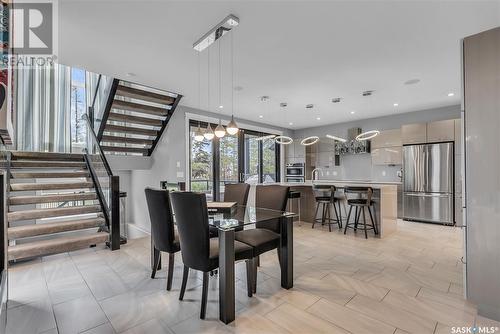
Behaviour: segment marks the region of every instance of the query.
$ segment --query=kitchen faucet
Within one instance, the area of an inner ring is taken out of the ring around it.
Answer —
[[[313,169],[313,170],[311,174],[311,178],[313,182],[315,179],[315,172],[319,172],[322,177],[323,175],[323,170],[320,168],[317,168]],[[319,181],[319,178],[318,179]]]

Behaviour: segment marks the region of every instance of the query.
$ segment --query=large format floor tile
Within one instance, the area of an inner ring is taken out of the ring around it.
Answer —
[[[476,306],[463,299],[462,267],[460,263],[462,238],[460,229],[434,225],[409,223],[399,221],[398,232],[383,239],[371,238],[367,240],[361,235],[345,234],[335,229],[330,233],[327,228],[318,227],[312,230],[310,224],[296,225],[294,229],[294,288],[289,290],[281,289],[279,264],[275,251],[263,254],[258,272],[257,293],[250,299],[247,295],[245,262],[236,263],[236,321],[226,326],[218,320],[218,276],[210,277],[206,320],[199,320],[201,293],[201,273],[191,270],[184,300],[178,301],[183,266],[181,253],[175,255],[172,291],[166,291],[166,270],[169,256],[162,254],[163,268],[158,271],[155,279],[150,279],[150,238],[132,239],[118,251],[112,252],[103,248],[92,248],[24,262],[11,266],[9,273],[8,333],[40,334],[83,333],[87,334],[186,333],[269,333],[273,334],[300,333],[402,334],[449,333],[452,326],[490,325],[498,326],[497,322],[477,316]]]

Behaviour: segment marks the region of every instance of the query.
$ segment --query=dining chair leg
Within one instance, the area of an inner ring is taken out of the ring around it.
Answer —
[[[173,274],[174,270],[175,253],[169,253],[168,273],[167,276],[167,288],[166,286],[167,291],[170,291],[172,287]]]
[[[349,211],[347,217],[346,224],[344,230],[344,234],[346,234],[349,223],[349,221],[351,214],[352,210],[352,206],[350,206]]]
[[[368,239],[367,230],[366,219],[365,212],[365,208],[363,205],[362,209],[363,219],[364,230],[365,238]]]
[[[200,319],[205,319],[207,304],[208,287],[209,279],[209,274],[208,272],[204,272],[203,274],[202,293],[201,307],[200,314]]]
[[[260,256],[257,256],[256,259],[256,266],[259,267],[260,267]]]
[[[161,252],[155,248],[153,250],[153,267],[152,271],[151,278],[154,279],[158,268],[159,262],[161,258]]]
[[[246,269],[247,289],[247,293],[248,297],[252,297],[253,295],[253,273],[254,267],[252,262],[254,261],[250,260],[246,260]]]
[[[188,267],[184,265],[183,275],[181,287],[179,298],[179,300],[183,300],[184,295],[185,293],[188,277],[189,273],[189,269]]]

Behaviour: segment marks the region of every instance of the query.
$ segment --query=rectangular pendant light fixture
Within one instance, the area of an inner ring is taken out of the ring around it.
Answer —
[[[239,24],[239,18],[232,14],[230,14],[214,27],[193,44],[193,49],[199,52],[201,52],[212,44],[218,39],[231,30],[231,29]]]

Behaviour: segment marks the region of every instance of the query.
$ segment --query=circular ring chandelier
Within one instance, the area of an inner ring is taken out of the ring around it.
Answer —
[[[319,137],[317,136],[312,136],[305,138],[301,141],[301,145],[308,146],[312,145],[318,142],[319,141]]]
[[[276,137],[275,138],[275,142],[281,145],[288,145],[294,142],[292,138],[288,136],[281,135]]]
[[[376,130],[371,130],[357,135],[355,139],[358,141],[365,141],[373,138],[380,134],[380,131]]]

